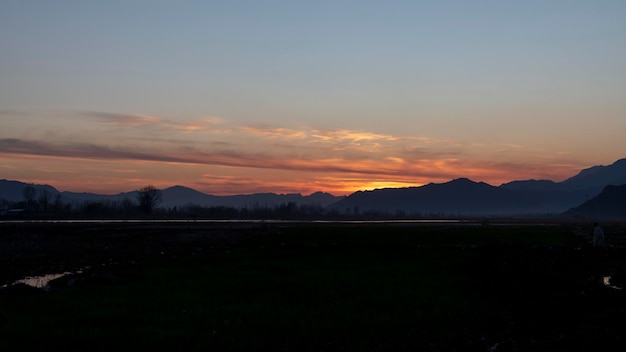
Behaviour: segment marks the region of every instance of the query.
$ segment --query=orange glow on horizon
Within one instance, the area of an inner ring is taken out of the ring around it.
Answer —
[[[320,191],[338,196],[347,195],[360,190],[370,190],[384,188],[416,187],[429,183],[442,183],[461,177],[498,186],[502,183],[525,179],[552,179],[557,182],[574,175],[579,169],[575,165],[563,164],[528,166],[524,169],[518,165],[501,165],[489,163],[473,163],[454,160],[422,160],[410,163],[394,159],[380,160],[362,160],[350,161],[342,159],[310,160],[279,160],[262,168],[262,163],[248,168],[233,166],[226,167],[198,164],[164,162],[140,160],[96,160],[55,156],[5,155],[0,158],[4,178],[33,183],[50,184],[61,191],[88,192],[111,194],[135,190],[148,184],[163,188],[179,185],[190,187],[205,193],[219,195],[247,194],[264,192],[309,194]],[[554,174],[559,174],[561,179],[542,177],[540,171],[548,169]],[[205,176],[206,169],[217,170]]]
[[[463,177],[497,186],[514,180],[533,179],[548,179],[560,181],[589,166],[560,155],[547,158],[545,153],[519,145],[470,143],[426,136],[391,135],[359,130],[233,125],[219,118],[204,118],[182,121],[136,114],[120,114],[101,112],[77,113],[86,121],[92,121],[91,130],[85,125],[85,133],[77,136],[60,129],[54,137],[30,135],[26,138],[6,138],[0,140],[0,167],[5,178],[28,182],[49,184],[62,190],[111,194],[130,191],[149,184],[159,188],[181,185],[209,194],[222,195],[245,194],[264,192],[309,194],[320,191],[338,195],[346,195],[361,190],[420,186],[429,183],[440,183]]]

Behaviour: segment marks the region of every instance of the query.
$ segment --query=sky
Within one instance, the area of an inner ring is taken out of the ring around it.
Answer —
[[[366,189],[415,186],[465,177],[495,185],[514,180],[533,179],[565,180],[586,167],[610,164],[626,156],[626,2],[621,0],[429,1],[305,1],[19,0],[1,0],[0,23],[0,178],[53,185],[59,190],[111,194],[137,189],[148,184],[163,188],[179,184],[215,195],[267,192],[308,194],[322,190],[339,196]]]

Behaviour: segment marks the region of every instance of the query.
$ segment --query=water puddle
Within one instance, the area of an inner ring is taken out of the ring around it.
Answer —
[[[604,286],[614,289],[619,290],[623,289],[620,287],[616,287],[618,286],[611,285],[611,277],[613,276],[604,276],[602,280]]]
[[[68,275],[74,274],[78,274],[83,273],[83,270],[78,270],[74,272],[67,272],[51,274],[47,274],[38,276],[28,276],[9,284],[6,284],[0,287],[1,288],[8,288],[14,285],[20,284],[24,284],[29,286],[47,291],[50,289],[49,284],[51,281]]]

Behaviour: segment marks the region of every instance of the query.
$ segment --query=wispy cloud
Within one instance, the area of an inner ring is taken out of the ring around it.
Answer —
[[[104,112],[87,111],[81,112],[76,114],[80,116],[96,118],[97,119],[104,123],[119,126],[134,126],[151,125],[163,123],[163,119],[156,117],[144,115],[114,113]]]
[[[226,132],[230,130],[222,127],[223,119],[215,117],[208,117],[206,118],[197,119],[187,123],[177,123],[169,121],[168,120],[167,125],[172,126],[174,129],[185,132],[211,131],[213,133],[222,132]]]
[[[521,165],[503,162],[499,163],[492,162],[464,161],[456,158],[408,159],[391,157],[353,158],[342,156],[334,156],[293,158],[269,153],[228,150],[204,151],[197,149],[171,150],[113,147],[83,143],[52,143],[14,139],[0,139],[0,153],[85,159],[130,160],[238,167],[273,170],[284,170],[325,174],[335,174],[367,176],[371,179],[382,179],[379,183],[390,182],[415,183],[459,177],[489,178],[493,179],[510,177],[512,170],[540,170],[540,166]]]
[[[308,135],[307,131],[294,129],[286,128],[255,126],[241,126],[238,130],[246,134],[253,135],[261,137],[280,138],[293,139],[297,139],[306,138]]]
[[[121,162],[111,170],[129,170],[124,164],[130,161],[136,161],[236,168],[243,170],[257,169],[257,174],[279,171],[309,173],[309,181],[298,181],[301,185],[308,182],[309,186],[323,186],[332,180],[342,187],[383,187],[387,185],[416,185],[462,177],[494,183],[526,178],[557,178],[576,167],[569,163],[551,159],[552,169],[546,168],[544,159],[535,158],[535,163],[522,162],[512,163],[514,156],[545,155],[541,150],[529,148],[519,144],[481,144],[424,136],[391,135],[361,130],[337,129],[321,129],[308,126],[288,127],[260,125],[236,125],[223,119],[211,117],[187,120],[143,115],[99,112],[81,112],[76,115],[83,118],[80,131],[64,131],[63,126],[52,125],[45,134],[23,133],[14,136],[0,133],[0,153],[7,160],[41,157]],[[253,178],[221,179],[225,186],[228,181],[232,188],[255,185]],[[283,179],[281,184],[285,185],[292,181]]]
[[[313,137],[323,140],[345,140],[357,142],[362,141],[397,141],[399,138],[395,136],[380,134],[373,133],[365,131],[352,130],[340,129],[335,130],[314,130],[312,134]]]
[[[40,172],[57,174],[59,173],[64,174],[68,174],[75,173],[75,171],[74,170],[70,170],[58,168],[36,168],[35,170]]]
[[[29,155],[48,156],[72,158],[95,159],[141,160],[152,161],[191,162],[191,160],[187,159],[141,152],[133,150],[118,149],[105,146],[83,143],[52,143],[14,139],[0,139],[0,153],[5,154],[20,154]]]
[[[274,127],[257,125],[255,126],[242,126],[238,130],[248,134],[266,137],[273,137],[293,139],[301,139],[305,138],[313,140],[332,141],[351,141],[355,142],[364,141],[394,141],[399,139],[398,137],[389,135],[379,134],[364,131],[341,129],[319,129],[304,127],[298,129],[292,128]]]
[[[187,132],[205,131],[212,130],[212,132],[223,131],[219,126],[224,120],[216,117],[209,117],[194,119],[187,122],[183,122],[171,119],[161,117],[138,114],[112,113],[106,112],[84,111],[82,112],[74,112],[73,115],[80,117],[93,118],[104,124],[122,127],[138,127],[144,129],[170,129],[178,131]]]

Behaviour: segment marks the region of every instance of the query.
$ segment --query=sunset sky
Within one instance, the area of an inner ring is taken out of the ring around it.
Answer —
[[[606,165],[626,156],[626,0],[429,1],[273,1],[3,0],[0,12],[0,178],[50,184],[63,191],[118,193],[150,184],[163,188],[179,184],[217,195],[268,192],[309,194],[319,190],[341,195],[364,189],[414,186],[464,177],[496,185],[516,179],[550,179],[558,182],[592,165]]]

